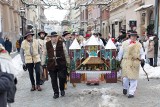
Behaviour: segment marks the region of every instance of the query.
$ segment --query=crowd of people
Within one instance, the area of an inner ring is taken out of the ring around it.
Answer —
[[[58,95],[65,96],[65,90],[67,87],[67,78],[69,77],[69,73],[67,68],[70,64],[69,53],[69,48],[75,38],[76,38],[81,47],[85,47],[86,42],[91,36],[95,36],[96,40],[103,49],[107,43],[107,40],[103,38],[102,34],[100,33],[87,34],[84,36],[79,35],[76,31],[71,33],[67,31],[63,31],[62,37],[56,32],[51,32],[51,34],[47,34],[45,31],[41,31],[38,33],[39,37],[37,40],[34,36],[35,34],[32,32],[27,32],[24,36],[24,41],[21,37],[16,43],[17,50],[20,54],[23,63],[23,67],[24,71],[29,71],[29,78],[31,83],[31,87],[30,91],[42,91],[43,89],[41,85],[49,78],[46,75],[50,74],[52,87],[54,92],[53,98],[55,99],[60,96]],[[139,74],[139,65],[144,66],[145,60],[152,66],[154,66],[155,48],[156,43],[157,45],[157,40],[156,36],[149,36],[145,42],[141,42],[138,38],[139,37],[136,31],[129,30],[126,34],[125,30],[120,30],[120,35],[116,38],[112,38],[112,42],[113,41],[117,47],[118,53],[117,59],[121,62],[123,82],[123,93],[125,96],[128,92],[128,98],[133,98],[136,90],[138,81],[137,81]],[[5,59],[5,58],[10,61],[12,59],[9,56],[12,50],[12,44],[7,36],[5,42],[0,36],[0,58]],[[0,98],[6,99],[7,96],[4,94],[10,89],[6,85],[12,82],[8,74],[4,74],[0,72]],[[14,70],[12,69],[7,69],[6,65],[2,64],[2,60],[0,60],[0,70],[3,72]],[[2,104],[6,105],[7,100]],[[36,81],[34,75],[34,71],[36,75]],[[73,83],[73,87],[77,86]],[[58,83],[57,78],[60,78]]]

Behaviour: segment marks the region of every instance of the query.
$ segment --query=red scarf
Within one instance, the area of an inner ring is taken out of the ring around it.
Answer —
[[[135,44],[137,42],[135,41],[130,41],[130,44]]]

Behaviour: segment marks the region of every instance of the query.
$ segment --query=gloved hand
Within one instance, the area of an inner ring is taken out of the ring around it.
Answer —
[[[145,64],[145,62],[143,58],[141,61],[141,67],[143,68]]]
[[[27,67],[26,64],[23,64],[23,70],[26,71],[27,71]]]

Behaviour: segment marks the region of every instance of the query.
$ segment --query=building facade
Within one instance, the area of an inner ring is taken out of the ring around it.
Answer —
[[[22,33],[22,27],[24,30],[23,31],[23,32],[27,31],[29,29],[33,29],[36,23],[37,25],[40,24],[38,27],[39,29],[43,29],[43,23],[42,19],[45,19],[44,12],[44,8],[42,9],[42,6],[37,6],[41,8],[37,8],[33,6],[27,6],[19,0],[0,0],[0,32],[2,32],[2,34],[3,38],[8,37],[9,37],[12,42],[13,46],[13,50],[15,50],[15,44],[16,40],[17,40],[21,37]],[[25,15],[22,21],[20,14],[20,8],[24,8],[25,10]],[[30,0],[29,4],[30,3],[35,1],[34,0]],[[22,26],[22,22],[23,22],[23,28]],[[36,12],[39,11],[41,12]],[[39,22],[37,21],[40,20]]]

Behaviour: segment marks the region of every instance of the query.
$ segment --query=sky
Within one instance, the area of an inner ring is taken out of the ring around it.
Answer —
[[[45,12],[44,12],[47,19],[49,20],[53,20],[62,21],[64,18],[67,12],[67,10],[59,10],[54,8],[56,7],[52,7],[50,8],[45,10]]]
[[[67,12],[67,10],[63,10],[55,9],[55,7],[50,7],[52,8],[45,9],[45,15],[48,20],[53,20],[62,21],[64,18]],[[69,0],[67,0],[59,0],[64,3],[65,2]],[[71,0],[72,3],[74,0]]]

